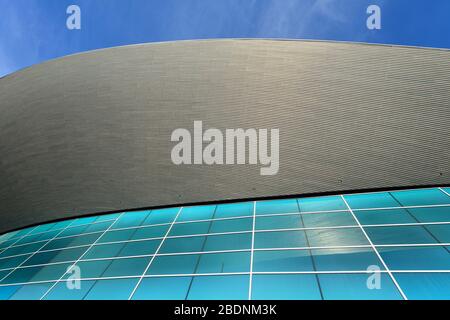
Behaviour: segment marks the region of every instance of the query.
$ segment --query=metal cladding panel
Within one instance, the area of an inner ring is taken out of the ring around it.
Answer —
[[[415,48],[324,42],[259,40],[209,40],[160,43],[113,48],[65,57],[28,68],[0,80],[0,232],[40,222],[90,213],[142,207],[229,199],[361,189],[450,183],[450,51]],[[175,143],[170,141],[172,131],[177,128],[193,129],[193,120],[202,120],[205,128],[280,128],[280,170],[276,176],[260,176],[260,165],[174,165],[169,155]]]

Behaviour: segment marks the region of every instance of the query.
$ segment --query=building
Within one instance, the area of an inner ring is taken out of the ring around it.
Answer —
[[[2,299],[100,298],[139,299],[151,298],[308,299],[393,299],[450,298],[450,167],[450,125],[450,51],[444,50],[344,43],[266,40],[210,40],[173,42],[120,47],[74,55],[39,64],[0,79],[0,222],[0,293]],[[261,175],[259,165],[175,165],[171,160],[171,133],[178,128],[191,128],[196,120],[211,128],[279,128],[279,172],[274,175]],[[67,273],[67,267],[79,266],[79,278],[75,269]]]

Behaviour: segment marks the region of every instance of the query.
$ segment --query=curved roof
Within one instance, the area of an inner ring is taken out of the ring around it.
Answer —
[[[260,40],[211,40],[172,42],[114,48],[70,56],[34,66],[0,79],[0,232],[44,221],[92,213],[133,208],[254,197],[325,192],[359,189],[444,184],[450,184],[450,51],[414,48],[326,42]],[[176,127],[192,130],[194,120],[202,120],[205,128],[278,128],[280,132],[280,169],[276,176],[261,176],[258,165],[174,165],[169,157],[174,144],[169,138]]]

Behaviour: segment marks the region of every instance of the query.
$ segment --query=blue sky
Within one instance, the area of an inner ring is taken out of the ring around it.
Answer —
[[[0,76],[43,61],[78,52],[120,45],[186,39],[225,38],[281,38],[335,40],[450,48],[450,0],[444,0],[0,0]],[[382,30],[368,30],[366,26],[366,8],[371,4],[380,5],[382,12]],[[66,25],[66,9],[71,3],[81,7],[81,30],[67,30]]]

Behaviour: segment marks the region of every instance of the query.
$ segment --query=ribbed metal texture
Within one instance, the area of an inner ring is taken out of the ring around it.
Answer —
[[[384,187],[450,183],[450,51],[370,45],[319,42],[256,40],[210,40],[152,44],[114,48],[66,57],[38,65],[0,79],[0,232],[38,222],[89,213],[149,206],[240,198]],[[250,165],[173,165],[169,155],[175,143],[170,141],[171,132],[178,127],[192,130],[194,120],[202,120],[206,128],[280,128],[280,172],[274,176],[260,176],[260,166]]]

